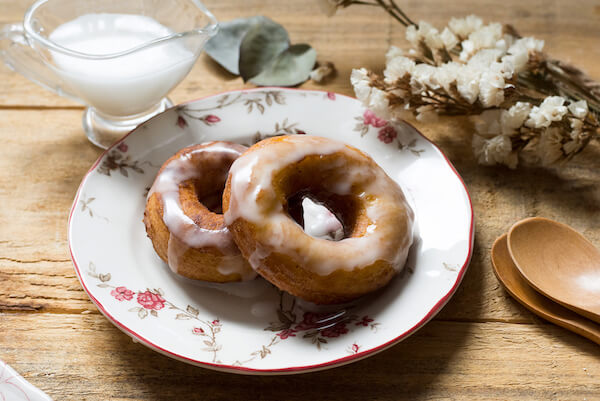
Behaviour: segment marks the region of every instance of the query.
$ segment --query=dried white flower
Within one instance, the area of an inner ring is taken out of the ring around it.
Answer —
[[[482,71],[490,67],[494,63],[498,61],[502,55],[502,51],[495,49],[482,49],[478,51],[468,60],[467,65],[477,68],[481,69]]]
[[[545,99],[539,107],[533,107],[525,124],[527,127],[536,128],[542,128],[549,127],[553,121],[560,121],[567,112],[567,108],[563,105],[566,99],[560,96],[550,96],[545,98]]]
[[[545,42],[531,37],[527,37],[516,40],[507,50],[508,55],[504,57],[511,62],[514,66],[515,71],[520,72],[524,71],[529,60],[530,53],[534,51],[541,52]]]
[[[438,30],[430,24],[421,20],[419,23],[419,31],[422,38],[424,39],[425,43],[430,49],[435,50],[440,49],[444,47],[444,42],[443,42]]]
[[[448,50],[452,50],[459,42],[458,38],[450,29],[446,27],[442,32],[440,36],[445,48]]]
[[[418,121],[426,123],[435,122],[438,120],[438,115],[436,111],[432,105],[424,105],[426,106],[421,106],[415,110],[417,113],[416,118]]]
[[[523,49],[521,49],[510,55],[505,55],[502,59],[503,62],[511,64],[514,71],[518,73],[523,71],[526,67],[529,59],[529,55],[527,51]]]
[[[531,37],[525,37],[516,40],[513,45],[509,48],[508,52],[512,54],[512,49],[521,48],[526,50],[529,52],[542,52],[544,45],[544,41]]]
[[[332,62],[326,62],[310,72],[310,79],[318,83],[321,83],[331,76],[335,73],[335,68]]]
[[[547,127],[542,133],[537,148],[538,155],[543,165],[549,165],[557,161],[563,157],[562,144],[563,136],[560,129],[556,127]]]
[[[354,69],[351,74],[351,82],[358,100],[359,100],[368,108],[380,118],[387,120],[390,119],[389,101],[386,92],[371,86],[371,82],[366,69],[362,68],[360,69]]]
[[[580,119],[585,119],[589,111],[587,103],[584,99],[579,101],[573,102],[571,101],[568,107],[568,110],[576,117]]]
[[[495,48],[496,44],[502,37],[502,25],[498,23],[493,23],[488,25],[484,26],[473,32],[469,35],[468,39],[462,42],[462,49],[459,60],[466,61],[480,49],[489,48]]]
[[[478,135],[474,135],[472,144],[475,155],[479,163],[483,165],[490,165],[503,164],[512,169],[516,168],[518,161],[518,157],[516,152],[513,152],[511,139],[507,136],[501,135],[496,136],[490,139],[486,139]]]
[[[579,119],[575,118],[571,118],[573,119],[570,119],[570,126],[572,130],[572,135],[574,134],[578,134],[582,131],[583,127],[583,121]]]
[[[499,106],[504,100],[504,92],[505,82],[502,74],[491,70],[487,70],[482,73],[479,84],[479,99],[484,107],[490,107]]]
[[[515,133],[517,129],[521,127],[527,118],[531,109],[531,105],[527,102],[518,102],[507,110],[503,110],[500,119],[502,134],[507,135],[511,135]]]
[[[444,88],[445,91],[449,92],[452,84],[456,84],[457,78],[462,65],[455,62],[450,62],[443,64],[436,69],[434,76],[435,79],[440,86]]]
[[[392,83],[399,79],[403,78],[407,74],[412,74],[415,68],[415,64],[414,60],[408,58],[403,56],[399,56],[388,60],[386,67],[384,71],[385,83]]]
[[[421,63],[416,65],[413,70],[411,79],[410,83],[413,91],[413,93],[419,93],[428,87],[432,89],[436,89],[440,87],[435,79],[434,75],[437,69],[433,66],[425,63]]]
[[[406,39],[413,47],[418,48],[420,44],[420,42],[422,38],[419,31],[418,31],[416,26],[412,25],[411,25],[406,28],[405,37]]]
[[[479,68],[474,67],[467,65],[461,67],[458,72],[457,79],[457,89],[460,95],[467,101],[472,104],[477,100],[479,93],[479,83],[481,75],[481,72]]]
[[[386,58],[386,62],[388,62],[393,59],[397,57],[405,56],[405,52],[401,49],[396,46],[391,45],[385,56]]]
[[[387,92],[380,90],[376,88],[372,88],[369,100],[364,105],[379,117],[385,120],[391,120],[389,102],[387,95]]]
[[[372,87],[371,86],[371,82],[368,76],[368,71],[364,68],[359,69],[353,69],[351,75],[350,79],[354,89],[357,99],[364,103],[366,102],[370,95]]]
[[[496,135],[500,135],[502,133],[501,130],[500,119],[502,111],[501,109],[492,109],[483,111],[480,115],[470,117],[474,124],[475,129],[479,135],[485,137],[490,138]]]
[[[449,22],[449,28],[460,38],[466,38],[473,32],[479,29],[483,24],[482,19],[474,15],[470,15],[464,18],[451,18]]]

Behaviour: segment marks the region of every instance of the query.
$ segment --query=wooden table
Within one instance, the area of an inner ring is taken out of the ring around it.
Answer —
[[[408,339],[381,354],[344,367],[316,373],[285,377],[251,377],[218,373],[172,360],[131,341],[99,313],[81,288],[70,261],[66,237],[68,213],[79,182],[101,152],[87,141],[81,129],[82,107],[38,87],[0,65],[0,357],[56,400],[167,399],[363,400],[367,399],[450,400],[460,399],[577,400],[600,399],[600,348],[591,342],[535,317],[508,296],[492,273],[489,252],[493,240],[521,218],[540,214],[573,225],[600,247],[600,146],[592,146],[567,165],[550,169],[512,170],[477,166],[470,151],[470,126],[462,119],[445,119],[437,125],[416,124],[427,136],[439,144],[463,176],[473,200],[476,217],[475,251],[469,270],[456,295],[434,320]],[[354,6],[327,20],[311,2],[268,0],[206,0],[207,5],[222,20],[264,13],[287,27],[293,41],[310,43],[318,50],[320,60],[333,61],[340,72],[325,89],[352,95],[348,77],[352,68],[362,66],[382,70],[386,48],[391,44],[404,45],[403,29],[379,9]],[[546,41],[546,49],[556,57],[574,62],[600,79],[600,4],[590,1],[505,0],[501,6],[496,0],[469,1],[399,0],[411,17],[443,26],[450,16],[476,13],[488,20],[511,22],[524,34],[532,34]],[[170,98],[178,102],[244,86],[239,78],[232,77],[202,56],[188,78],[174,90]],[[0,0],[0,23],[20,21],[30,0]],[[311,82],[302,87],[321,88]]]

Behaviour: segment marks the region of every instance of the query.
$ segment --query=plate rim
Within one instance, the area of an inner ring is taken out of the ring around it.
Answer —
[[[354,100],[358,100],[351,96],[329,91],[313,89],[275,87],[271,86],[243,89],[236,89],[212,94],[177,104],[152,117],[122,137],[102,152],[83,177],[79,185],[70,210],[68,221],[67,240],[71,259],[78,279],[85,292],[92,302],[109,321],[123,332],[132,338],[134,342],[140,343],[153,350],[171,358],[193,365],[222,372],[252,375],[277,375],[307,373],[341,366],[358,361],[381,352],[402,341],[417,331],[432,319],[447,303],[455,293],[462,281],[472,258],[474,245],[474,211],[470,194],[463,179],[449,159],[439,147],[425,136],[412,124],[403,120],[403,122],[413,129],[416,133],[433,146],[436,151],[440,154],[458,179],[465,192],[470,213],[469,238],[469,247],[467,257],[458,272],[456,280],[450,290],[433,305],[426,315],[409,329],[389,341],[367,350],[325,362],[309,365],[264,369],[213,363],[194,359],[170,351],[151,341],[128,327],[109,313],[99,300],[95,298],[83,281],[82,274],[73,252],[72,241],[72,218],[80,197],[81,191],[89,176],[107,154],[122,142],[130,135],[139,130],[145,124],[169,111],[183,105],[231,93],[246,93],[271,89],[293,92],[317,92],[326,95],[330,93]]]

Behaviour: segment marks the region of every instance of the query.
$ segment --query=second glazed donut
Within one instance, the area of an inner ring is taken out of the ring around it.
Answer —
[[[163,164],[149,193],[144,214],[144,221],[147,232],[159,257],[165,261],[173,271],[187,278],[215,282],[239,281],[254,278],[255,274],[238,250],[224,221],[221,212],[221,195],[231,164],[247,147],[233,143],[216,141],[203,144],[190,146],[180,150]]]

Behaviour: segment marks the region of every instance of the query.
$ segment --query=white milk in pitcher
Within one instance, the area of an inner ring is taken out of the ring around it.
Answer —
[[[172,39],[159,44],[138,50],[123,56],[97,60],[69,55],[55,51],[51,51],[58,71],[66,83],[82,100],[104,113],[115,116],[127,116],[143,112],[155,105],[178,83],[186,76],[196,60],[197,53],[184,47],[184,39]],[[136,48],[156,39],[175,33],[150,17],[126,14],[86,14],[59,26],[48,36],[50,40],[68,49],[88,55],[108,55]]]

